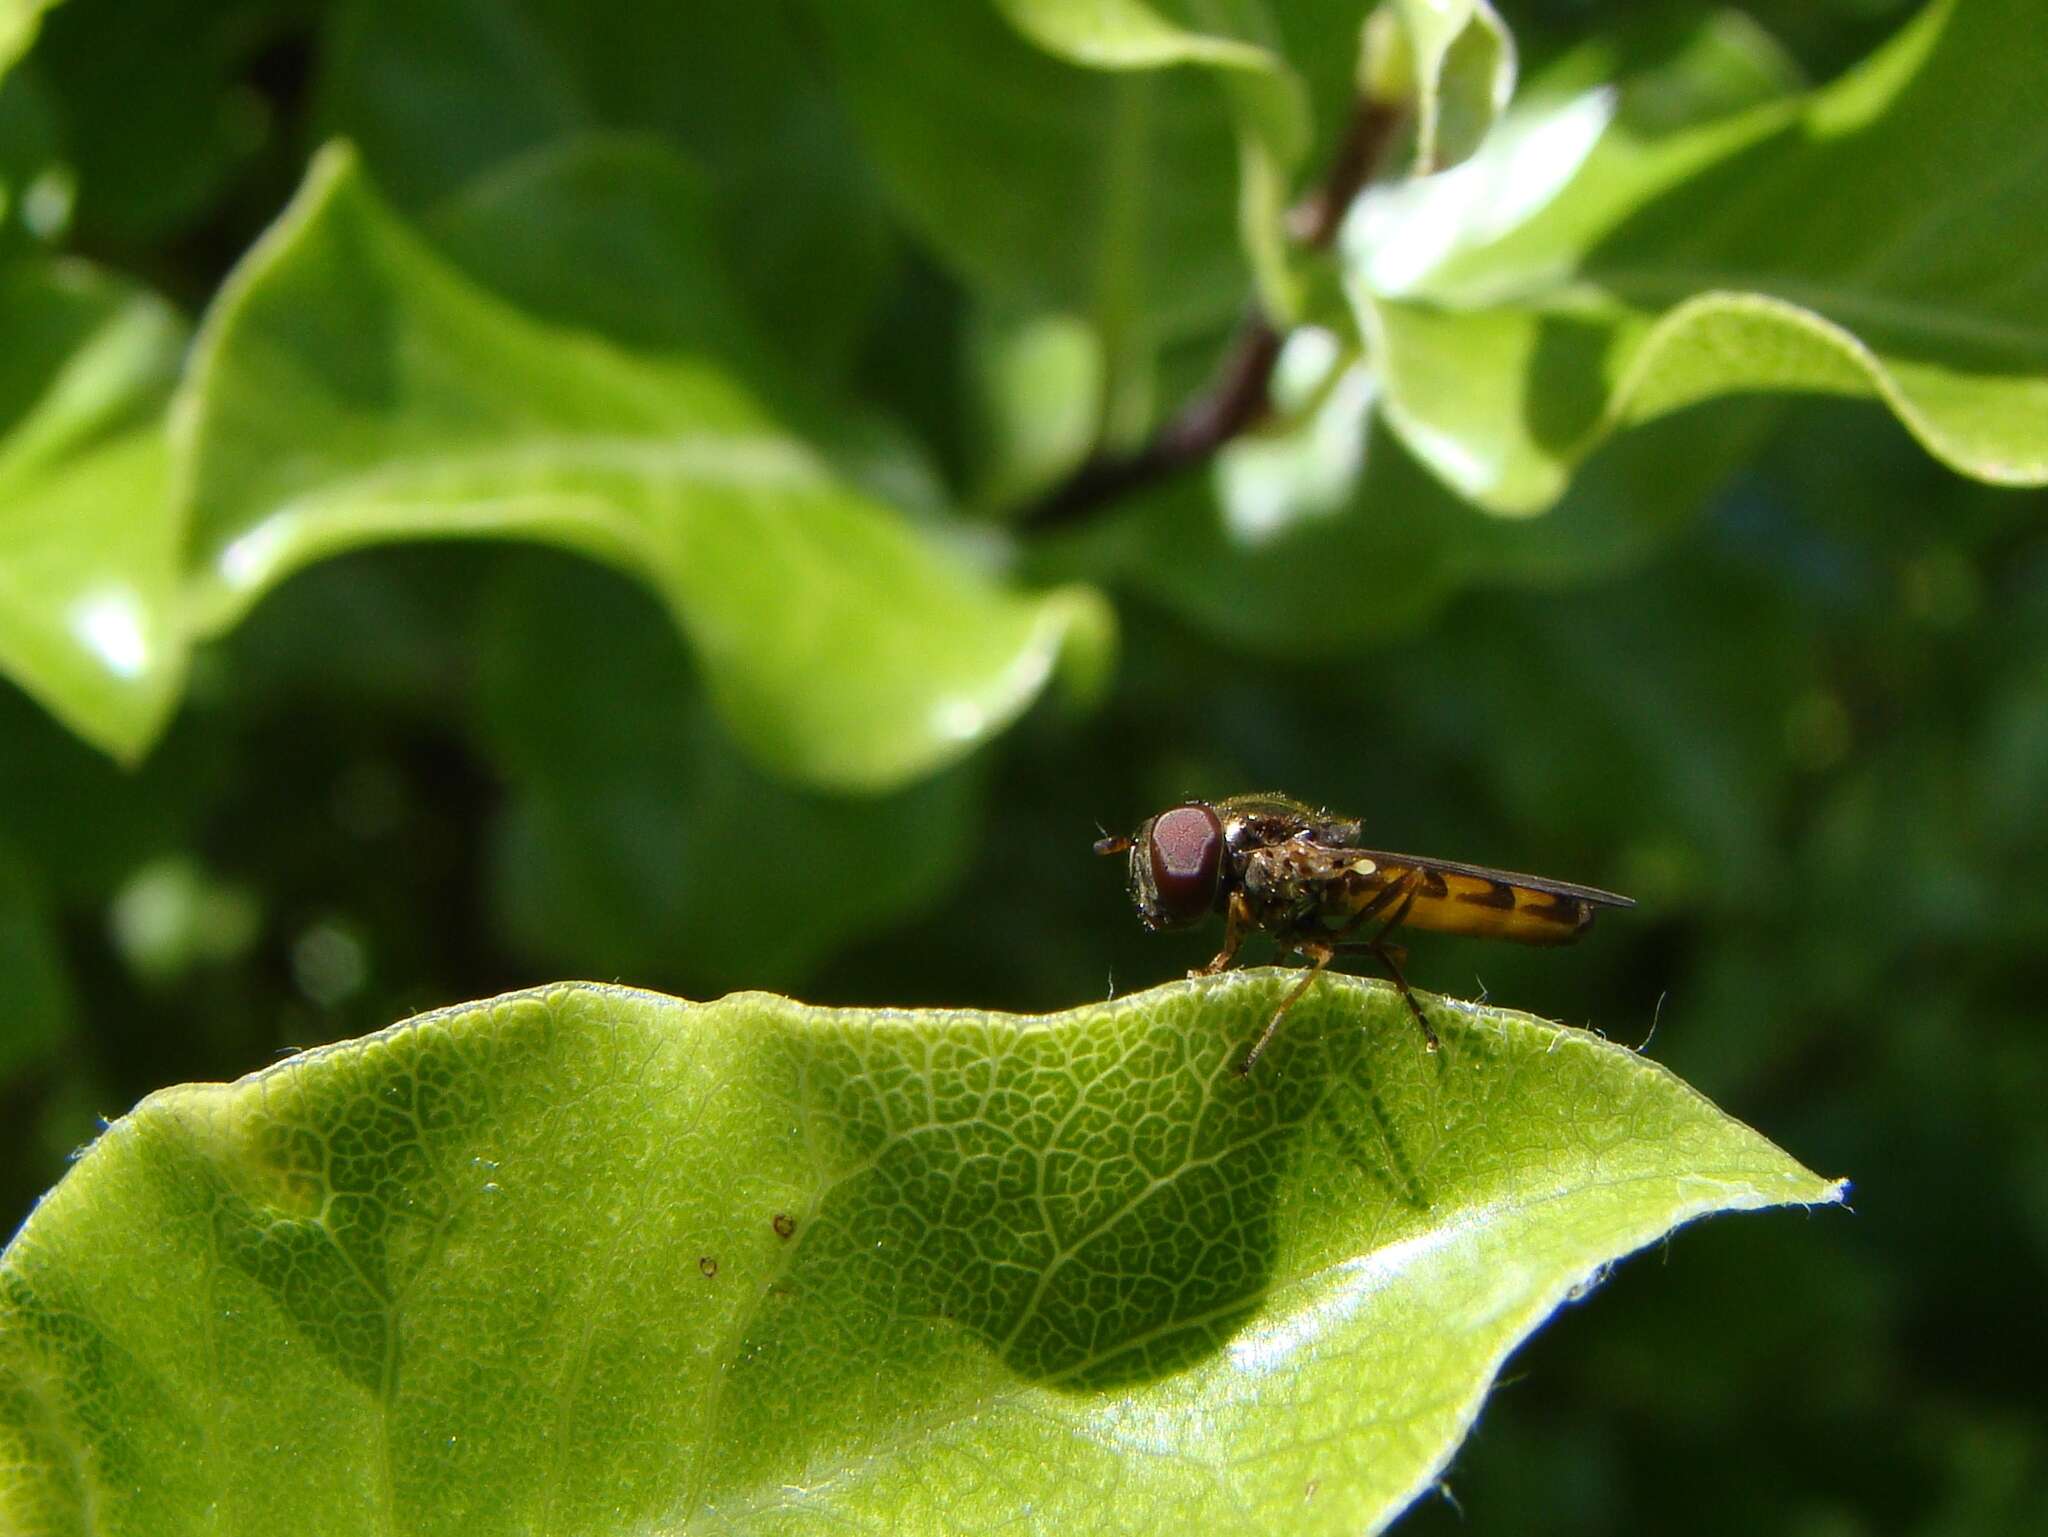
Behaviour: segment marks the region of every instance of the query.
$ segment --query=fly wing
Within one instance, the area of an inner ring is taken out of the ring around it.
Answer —
[[[1480,866],[1383,851],[1361,851],[1392,876],[1413,872],[1416,893],[1402,921],[1405,926],[1472,937],[1495,938],[1531,945],[1555,945],[1573,942],[1590,927],[1599,907],[1629,908],[1634,900],[1600,889]]]

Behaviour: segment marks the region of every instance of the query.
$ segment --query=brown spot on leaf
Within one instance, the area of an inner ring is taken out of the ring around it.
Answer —
[[[718,1263],[715,1257],[707,1255],[699,1258],[697,1263],[701,1273],[708,1279],[716,1276],[718,1269]]]
[[[774,1215],[772,1222],[773,1229],[780,1238],[787,1239],[791,1237],[795,1230],[795,1220],[787,1213],[779,1212]]]

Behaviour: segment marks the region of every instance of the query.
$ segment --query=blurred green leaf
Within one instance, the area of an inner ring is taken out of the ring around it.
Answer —
[[[1022,318],[997,312],[980,315],[967,355],[977,388],[985,481],[976,499],[981,505],[997,509],[1021,506],[1083,462],[1096,440],[1105,389],[1105,363],[1097,335],[1077,317],[1041,314]]]
[[[1217,457],[1212,481],[1226,528],[1245,546],[1256,547],[1297,524],[1336,515],[1349,503],[1359,487],[1378,385],[1370,366],[1336,333],[1318,326],[1301,326],[1284,338],[1268,390],[1273,421],[1224,445]]]
[[[969,286],[1010,313],[1049,312],[1084,317],[1096,330],[1107,370],[1099,433],[1124,441],[1143,433],[1155,411],[1153,367],[1159,349],[1194,338],[1206,341],[1230,325],[1245,303],[1249,279],[1236,235],[1236,144],[1228,104],[1207,71],[1182,69],[1101,72],[1064,63],[1031,45],[984,3],[906,7],[884,0],[831,0],[814,8],[864,147],[905,220]]]
[[[1180,26],[1142,0],[992,0],[998,10],[1023,34],[1046,50],[1080,64],[1107,69],[1153,68],[1188,63],[1264,72],[1276,70],[1279,62],[1263,48],[1235,37]]]
[[[501,162],[430,209],[422,229],[472,277],[536,318],[591,330],[621,343],[652,350],[711,354],[733,369],[757,366],[760,343],[744,312],[715,236],[710,179],[678,151],[649,135],[601,134],[562,139]]]
[[[2047,139],[2030,55],[2010,42],[2030,21],[2020,0],[1936,1],[1887,48],[1840,81],[1804,99],[1767,103],[1694,127],[1670,129],[1669,100],[1700,106],[1702,73],[1723,71],[1736,104],[1747,105],[1766,76],[1726,47],[1699,47],[1624,91],[1616,119],[1561,189],[1543,178],[1589,141],[1603,98],[1547,103],[1458,172],[1367,197],[1344,236],[1351,294],[1383,380],[1386,413],[1412,448],[1458,492],[1496,511],[1534,512],[1556,499],[1576,463],[1609,433],[1708,397],[1738,391],[1822,391],[1879,396],[1935,456],[1966,474],[2013,485],[2048,479],[2048,337],[2038,320],[2048,302],[2048,269],[2012,268],[2008,237],[2048,218],[2048,179],[2038,173]],[[1691,81],[1674,92],[1673,69]]]
[[[31,62],[59,105],[66,155],[78,178],[80,227],[96,242],[135,249],[191,229],[281,135],[274,106],[253,79],[264,50],[287,38],[295,46],[309,0],[88,0],[60,8],[44,25]]]
[[[0,1264],[0,1408],[14,1449],[6,1515],[18,1527],[90,1519],[106,1533],[503,1529],[539,1525],[609,1533],[713,1518],[742,1528],[928,1527],[1308,1532],[1378,1530],[1430,1483],[1466,1430],[1506,1352],[1612,1261],[1699,1215],[1842,1194],[1649,1062],[1595,1037],[1476,1005],[1439,1008],[1442,1054],[1426,1055],[1391,989],[1332,977],[1306,1000],[1253,1081],[1232,1063],[1292,975],[1268,971],[1205,979],[1051,1017],[817,1010],[758,993],[700,1006],[624,989],[571,985],[443,1011],[241,1080],[161,1091],[110,1130],[39,1207]]]
[[[1362,380],[1346,367],[1311,411],[1235,443],[1215,466],[1213,484],[1192,476],[1147,496],[1098,526],[1060,539],[1041,552],[1046,574],[1113,574],[1119,583],[1159,601],[1234,647],[1277,661],[1341,655],[1418,630],[1460,592],[1502,586],[1555,586],[1615,571],[1660,545],[1704,503],[1757,440],[1765,419],[1753,403],[1683,413],[1614,440],[1594,456],[1550,516],[1530,521],[1490,518],[1447,490],[1387,428]]]
[[[1611,439],[1583,466],[1551,518],[1513,521],[1484,517],[1415,462],[1437,468],[1439,441],[1391,434],[1411,427],[1347,317],[1328,326],[1300,326],[1288,337],[1271,385],[1272,415],[1221,450],[1206,487],[1193,476],[1145,499],[1117,521],[1062,543],[1048,569],[1089,575],[1105,566],[1227,641],[1274,658],[1336,654],[1417,629],[1463,589],[1584,581],[1642,556],[1686,522],[1757,443],[1768,417],[1759,402],[1723,402]],[[1456,170],[1369,199],[1366,214],[1385,263],[1449,260],[1460,234],[1519,222],[1555,196],[1596,146],[1613,109],[1605,91],[1586,88],[1624,65],[1655,69],[1656,90],[1639,78],[1632,113],[1656,112],[1663,130],[1784,93],[1790,78],[1784,60],[1755,29],[1718,18],[1708,23],[1663,27],[1577,51],[1547,71],[1481,156]],[[1396,217],[1420,188],[1456,215],[1438,223]],[[1462,400],[1456,380],[1445,377],[1445,399]],[[1515,248],[1534,263],[1533,246]]]
[[[886,796],[854,800],[808,793],[779,784],[748,763],[712,717],[674,631],[653,603],[621,595],[618,578],[596,568],[536,556],[513,564],[492,595],[481,646],[480,706],[492,756],[512,795],[498,827],[496,892],[505,924],[537,971],[567,967],[712,995],[738,986],[795,987],[824,959],[925,909],[958,879],[980,811],[979,775],[964,767]]]
[[[816,8],[849,102],[883,181],[910,223],[999,313],[1077,318],[1093,326],[1106,369],[1097,438],[1116,444],[1136,440],[1178,390],[1163,374],[1192,348],[1204,354],[1242,314],[1256,285],[1271,308],[1292,314],[1299,286],[1283,251],[1282,212],[1304,166],[1322,164],[1346,130],[1355,98],[1361,12],[1354,0],[1316,0],[1280,7],[1121,4],[1092,8],[1018,0],[993,4],[916,8],[838,0]],[[1055,55],[1028,46],[1019,30]]]
[[[0,75],[4,75],[27,50],[35,38],[42,16],[56,4],[58,0],[0,0]]]
[[[169,506],[159,417],[186,334],[182,321],[155,296],[80,262],[22,261],[0,271],[0,331],[9,341],[0,358],[0,669],[84,737],[117,756],[132,759],[157,734],[173,703],[183,672],[183,642],[173,616],[178,531]]]
[[[735,283],[717,229],[714,190],[709,178],[669,144],[647,134],[596,134],[563,140],[504,162],[429,211],[422,230],[469,275],[536,318],[589,330],[634,348],[698,355],[737,377],[785,422],[873,495],[928,507],[944,500],[899,429],[792,364],[764,341]]]
[[[407,209],[430,207],[522,157],[592,135],[655,135],[701,166],[731,279],[756,329],[802,370],[827,377],[843,373],[870,320],[892,258],[893,241],[874,185],[855,151],[839,105],[822,81],[814,46],[790,8],[741,0],[696,0],[688,6],[589,6],[574,0],[354,0],[338,12],[322,65],[320,94],[326,128],[357,143],[379,184]]]
[[[1513,94],[1517,64],[1511,34],[1488,0],[1393,0],[1392,10],[1404,30],[1416,112],[1416,169],[1425,174],[1459,163],[1476,149]]]
[[[653,583],[694,645],[722,718],[762,761],[799,782],[844,790],[883,791],[959,758],[1010,720],[1040,691],[1065,651],[1083,671],[1100,664],[1109,620],[1095,595],[1079,588],[1033,598],[1005,593],[845,484],[723,373],[692,359],[634,357],[591,336],[537,323],[468,283],[386,212],[343,150],[319,158],[300,196],[228,284],[206,322],[181,398],[177,447],[192,518],[193,600],[202,629],[222,630],[286,574],[313,559],[380,539],[490,535],[534,538],[607,561]]]
[[[1273,51],[1243,38],[1177,25],[1140,0],[994,0],[1007,19],[1035,43],[1069,62],[1109,71],[1146,70],[1189,64],[1215,68],[1230,104],[1239,140],[1239,229],[1265,312],[1291,321],[1301,303],[1285,247],[1283,220],[1293,175],[1311,140],[1307,97],[1301,83]]]

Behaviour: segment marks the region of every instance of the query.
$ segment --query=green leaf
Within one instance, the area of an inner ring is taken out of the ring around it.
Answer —
[[[1274,51],[1240,38],[1177,26],[1140,0],[994,0],[1007,19],[1041,47],[1078,65],[1109,70],[1147,70],[1186,64],[1217,68],[1229,99],[1240,145],[1239,227],[1266,313],[1291,320],[1300,308],[1299,288],[1288,266],[1282,222],[1293,175],[1311,138],[1306,91]]]
[[[1476,149],[1513,94],[1517,65],[1512,36],[1488,0],[1394,0],[1393,11],[1403,30],[1416,113],[1416,169],[1425,175],[1459,163]]]
[[[1014,27],[1046,50],[1086,66],[1113,69],[1151,68],[1191,62],[1259,72],[1273,72],[1279,64],[1266,49],[1239,39],[1180,27],[1140,0],[992,0]]]
[[[43,15],[55,6],[58,0],[0,0],[0,77],[4,75],[28,49],[34,40]]]
[[[156,297],[78,262],[24,261],[0,272],[0,331],[10,342],[0,358],[0,596],[0,669],[79,734],[119,757],[133,758],[155,737],[176,698],[185,652],[171,612],[176,581],[177,527],[169,505],[159,416],[186,333],[182,322]]]
[[[1228,325],[1245,300],[1247,275],[1235,234],[1235,143],[1226,103],[1203,71],[1175,70],[1105,73],[1065,64],[1030,45],[986,3],[905,7],[890,0],[830,0],[814,10],[867,155],[906,221],[965,282],[1015,312],[1047,311],[1085,316],[1097,326],[1118,387],[1141,391],[1154,350],[1173,341],[1208,336]],[[1123,409],[1142,429],[1150,401]]]
[[[340,9],[324,59],[321,97],[326,129],[356,142],[376,180],[407,210],[429,208],[518,161],[572,141],[608,134],[644,135],[682,151],[701,169],[730,274],[758,331],[805,372],[833,378],[844,372],[881,296],[895,246],[879,195],[813,55],[815,46],[789,8],[738,0],[693,0],[692,5],[592,8],[575,0],[503,0],[494,4],[418,4],[411,0],[355,0]]]
[[[298,0],[121,0],[117,16],[97,4],[65,5],[46,20],[30,62],[58,106],[67,161],[78,182],[78,223],[98,250],[117,246],[149,261],[148,245],[192,228],[242,180],[263,186],[266,151],[277,176],[287,176],[304,151],[283,141],[298,125],[277,121],[276,101],[254,88],[265,49],[295,43]]]
[[[661,139],[642,134],[598,134],[563,140],[506,161],[427,212],[422,231],[468,275],[536,319],[593,331],[635,349],[695,354],[736,377],[781,419],[876,496],[929,507],[943,500],[897,430],[817,385],[815,370],[802,374],[762,338],[735,283],[716,225],[716,200],[710,178]]]
[[[1049,315],[1017,316],[987,312],[977,317],[967,354],[976,389],[983,485],[974,500],[991,509],[1018,507],[1042,493],[1082,462],[1096,441],[1105,384],[1104,360],[1095,332],[1077,317]]]
[[[1080,8],[1018,0],[1004,10],[1059,55],[1034,47],[989,4],[906,7],[883,0],[833,0],[814,9],[868,155],[906,220],[982,301],[1003,314],[1076,316],[1094,327],[1106,372],[1098,440],[1124,444],[1139,439],[1178,389],[1162,386],[1161,365],[1192,351],[1204,358],[1244,311],[1257,263],[1272,301],[1292,307],[1279,253],[1280,209],[1290,190],[1285,173],[1327,151],[1348,119],[1360,21],[1356,0],[1325,0],[1258,9],[1234,3],[1203,12],[1203,27],[1184,26],[1158,8],[1127,3],[1099,10],[1093,23]],[[1215,10],[1231,28],[1208,25]]]
[[[555,140],[537,151],[507,159],[432,207],[421,223],[424,232],[470,276],[536,319],[588,329],[637,349],[710,354],[734,368],[757,365],[761,345],[747,319],[714,234],[710,180],[678,152],[651,136],[606,134]]]
[[[1491,1008],[1438,1005],[1443,1052],[1428,1055],[1390,988],[1332,977],[1309,995],[1251,1081],[1232,1065],[1293,974],[1255,970],[1048,1016],[822,1010],[757,993],[696,1005],[625,989],[570,985],[444,1011],[223,1084],[167,1089],[111,1128],[36,1211],[0,1262],[0,1416],[10,1441],[9,1524],[129,1532],[645,1530],[713,1522],[740,1531],[829,1529],[1349,1533],[1380,1528],[1430,1482],[1465,1432],[1508,1351],[1613,1260],[1708,1212],[1839,1199],[1842,1187],[1818,1178],[1650,1062],[1596,1037]]]
[[[1541,587],[1585,581],[1619,569],[1662,543],[1712,495],[1761,436],[1765,417],[1755,402],[1727,403],[1665,419],[1611,442],[1591,460],[1550,516],[1534,520],[1490,518],[1450,492],[1388,427],[1360,370],[1340,364],[1318,402],[1299,417],[1238,441],[1219,459],[1210,484],[1191,477],[1137,501],[1118,517],[1057,541],[1043,554],[1045,574],[1103,574],[1164,604],[1230,645],[1280,662],[1345,655],[1417,630],[1459,592],[1504,585]]]
[[[1807,98],[1750,106],[1767,71],[1745,71],[1714,37],[1624,90],[1613,126],[1585,153],[1586,127],[1602,100],[1547,101],[1458,172],[1366,199],[1344,237],[1352,300],[1382,375],[1387,416],[1411,447],[1458,492],[1498,512],[1530,512],[1550,504],[1584,455],[1612,432],[1700,400],[1735,391],[1823,391],[1880,397],[1935,456],[1968,475],[2012,485],[2048,482],[2048,267],[2011,263],[2010,233],[2048,220],[2047,143],[2030,55],[2010,44],[2031,22],[2018,0],[1960,6],[1939,0],[1866,65]],[[1697,83],[1706,67],[1725,72],[1735,114],[1673,130],[1669,102],[1712,105]],[[1580,155],[1584,164],[1549,200],[1526,195],[1531,177]],[[1521,185],[1521,198],[1485,193]]]
[[[597,975],[629,975],[702,996],[741,986],[795,987],[826,959],[927,909],[957,881],[981,811],[981,777],[967,765],[889,795],[855,800],[806,792],[777,783],[747,762],[712,717],[676,636],[654,603],[620,591],[621,579],[595,567],[536,556],[512,563],[489,600],[478,691],[490,757],[509,794],[496,831],[497,877],[491,884],[505,926],[533,971],[569,966]]]
[[[843,481],[724,373],[690,357],[631,355],[589,334],[541,324],[472,285],[401,225],[371,194],[344,150],[318,158],[298,199],[229,281],[205,323],[177,410],[181,490],[191,509],[192,603],[202,629],[223,630],[290,571],[327,554],[394,538],[485,536],[532,538],[610,562],[654,585],[696,650],[711,697],[729,726],[763,763],[802,784],[879,792],[936,770],[1003,727],[1039,692],[1064,654],[1084,672],[1101,664],[1110,622],[1097,596],[1080,588],[1030,598],[1001,590]]]

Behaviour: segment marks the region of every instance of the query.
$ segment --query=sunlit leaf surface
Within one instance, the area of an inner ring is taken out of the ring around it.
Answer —
[[[2032,55],[2011,42],[2032,24],[2022,0],[1937,1],[1864,66],[1810,96],[1754,104],[1754,72],[1709,31],[1690,55],[1635,82],[1597,143],[1605,95],[1537,106],[1461,169],[1366,199],[1345,234],[1351,294],[1384,381],[1387,417],[1431,468],[1460,494],[1501,512],[1537,511],[1557,498],[1576,463],[1611,431],[1713,396],[1743,391],[1860,393],[1882,399],[1933,454],[1962,472],[2006,485],[2048,482],[2048,267],[2011,261],[2011,235],[2048,219],[2047,138]],[[1699,120],[1702,53],[1740,109]],[[1672,100],[1687,104],[1693,127],[1672,127]],[[1554,192],[1547,178],[1577,168]]]
[[[1379,1528],[1429,1483],[1462,1437],[1506,1352],[1613,1260],[1710,1211],[1838,1199],[1830,1185],[1635,1053],[1592,1036],[1493,1008],[1437,1004],[1442,1053],[1427,1055],[1395,995],[1381,984],[1330,978],[1304,1003],[1252,1080],[1232,1066],[1292,974],[1255,970],[1044,1017],[820,1010],[759,993],[702,1004],[575,984],[447,1010],[223,1084],[167,1089],[112,1126],[39,1208],[0,1262],[0,1398],[9,1529],[128,1533],[637,1531],[678,1529],[1354,1533]]]
[[[172,705],[183,671],[183,645],[169,611],[176,580],[177,528],[168,500],[160,414],[185,337],[184,325],[165,303],[130,284],[76,262],[21,262],[0,276],[0,510],[0,672],[12,678],[79,734],[119,756],[132,756],[152,739]]]
[[[4,73],[27,48],[33,40],[42,14],[55,4],[57,0],[0,0],[0,75]]]
[[[796,780],[842,789],[886,789],[958,757],[1015,716],[1043,687],[1069,644],[1099,655],[1108,620],[1090,593],[1076,589],[1036,598],[1006,593],[849,485],[722,371],[690,358],[632,355],[589,334],[539,323],[470,284],[384,209],[340,150],[318,160],[298,200],[229,283],[204,330],[180,405],[199,623],[223,629],[294,568],[329,554],[389,539],[490,535],[536,539],[608,561],[652,583],[697,651],[711,695],[732,731],[765,763]]]
[[[1502,110],[1514,90],[1517,57],[1509,31],[1488,0],[1395,0],[1393,11],[1404,30],[1412,60],[1418,164],[1423,171],[1438,171],[1469,156]]]

